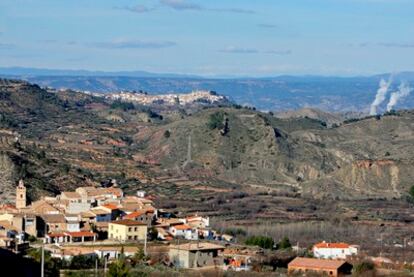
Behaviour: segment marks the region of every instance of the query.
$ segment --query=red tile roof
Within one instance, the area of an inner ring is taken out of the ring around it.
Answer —
[[[121,219],[123,220],[119,220],[111,222],[113,224],[123,225],[128,226],[132,226],[147,225],[147,224],[142,222],[128,219]]]
[[[48,236],[52,238],[53,237],[63,237],[67,236],[76,237],[92,237],[96,236],[96,233],[85,231],[82,231],[78,232],[72,232],[54,233],[49,233]]]
[[[183,224],[179,224],[181,225],[177,225],[173,226],[175,229],[180,230],[185,230],[192,229],[189,225]]]
[[[51,238],[56,237],[64,237],[67,235],[64,233],[50,233],[46,235]]]
[[[82,231],[78,232],[67,232],[65,233],[72,237],[92,237],[96,236],[96,233],[85,231]]]
[[[350,245],[346,243],[334,243],[320,242],[322,243],[315,244],[314,247],[317,248],[338,248],[342,249],[349,248]]]
[[[288,268],[304,268],[320,270],[326,269],[329,270],[336,270],[340,267],[346,263],[345,261],[335,260],[313,259],[315,258],[305,258],[297,257],[292,261],[288,264]]]
[[[115,205],[115,204],[106,204],[101,207],[104,207],[108,209],[113,210],[119,209],[117,208],[119,207]]]
[[[136,211],[124,216],[123,218],[126,219],[135,219],[135,218],[148,213],[154,213],[154,211],[152,210],[139,210],[137,211]]]

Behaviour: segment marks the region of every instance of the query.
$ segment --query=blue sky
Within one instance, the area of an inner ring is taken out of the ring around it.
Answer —
[[[0,0],[0,66],[18,66],[63,69],[80,69],[114,71],[127,70],[196,74],[208,76],[222,75],[241,76],[269,76],[287,74],[355,75],[414,70],[414,0],[203,0],[112,0]]]

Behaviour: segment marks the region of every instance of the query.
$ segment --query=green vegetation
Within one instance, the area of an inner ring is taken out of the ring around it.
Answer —
[[[289,238],[285,236],[286,237],[283,237],[281,241],[277,244],[277,249],[281,249],[282,250],[286,249],[290,249],[292,245],[291,244]]]
[[[124,111],[127,111],[135,109],[135,108],[134,104],[130,102],[126,102],[118,100],[116,100],[111,104],[111,108],[114,109],[120,109]]]
[[[148,257],[145,255],[144,250],[141,246],[141,248],[139,248],[132,258],[131,261],[132,264],[135,265],[144,264],[146,260],[147,262]]]
[[[366,274],[369,272],[374,272],[375,270],[375,264],[370,261],[363,261],[353,266],[353,275],[356,276],[367,276]]]
[[[107,277],[126,277],[130,276],[130,272],[131,270],[130,266],[126,263],[124,258],[121,258],[116,261],[110,264]]]
[[[262,248],[269,249],[273,249],[274,245],[274,241],[273,238],[264,236],[252,236],[248,238],[247,238],[245,242],[248,245],[253,245],[258,246]]]
[[[167,138],[169,138],[171,135],[170,131],[168,130],[167,129],[164,133],[164,137]]]
[[[51,252],[49,251],[45,251],[44,255],[45,259],[44,258],[45,270],[45,275],[48,276],[59,276],[59,271],[61,267],[62,269],[62,262],[60,259],[51,257]],[[31,248],[27,253],[27,255],[38,263],[41,263],[41,248],[37,249]]]
[[[207,125],[209,129],[213,130],[216,129],[223,129],[225,126],[225,121],[224,123],[225,117],[225,113],[223,112],[216,112],[212,114],[209,117]]]
[[[80,255],[76,256],[74,256],[70,261],[68,268],[71,269],[83,269],[94,268],[95,266],[95,264],[96,258]]]
[[[414,186],[411,186],[409,190],[409,192],[410,196],[414,198]]]
[[[235,237],[236,236],[246,236],[247,232],[244,229],[240,228],[228,228],[224,230],[224,234],[230,235]]]

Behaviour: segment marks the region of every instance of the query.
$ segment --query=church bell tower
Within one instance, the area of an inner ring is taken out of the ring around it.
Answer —
[[[24,184],[23,180],[20,180],[16,189],[16,201],[15,205],[17,209],[21,209],[26,207],[27,202],[26,201],[26,188]]]

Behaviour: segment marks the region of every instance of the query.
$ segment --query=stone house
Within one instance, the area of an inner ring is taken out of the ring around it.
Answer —
[[[169,252],[169,256],[170,260],[176,267],[183,268],[191,268],[214,267],[218,267],[223,266],[223,257],[218,255],[226,248],[218,244],[196,242],[194,243],[190,243],[175,245],[170,245]]]

